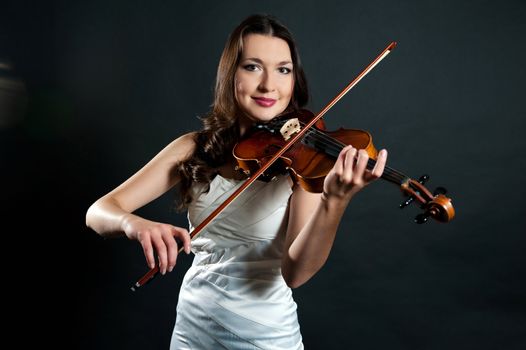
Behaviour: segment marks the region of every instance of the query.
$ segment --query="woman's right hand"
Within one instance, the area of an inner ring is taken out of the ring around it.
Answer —
[[[185,253],[189,254],[191,247],[191,241],[189,233],[186,229],[163,223],[147,220],[133,214],[125,216],[123,224],[123,231],[129,239],[137,240],[141,245],[148,265],[152,270],[155,266],[155,260],[154,255],[157,254],[160,273],[164,275],[166,271],[171,272],[175,266],[179,249],[176,239],[183,243]]]

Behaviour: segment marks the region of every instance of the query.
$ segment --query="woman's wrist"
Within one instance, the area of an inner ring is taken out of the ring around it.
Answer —
[[[339,209],[344,210],[347,206],[352,197],[352,195],[348,196],[340,196],[328,194],[327,192],[323,191],[320,199],[323,205],[328,209]]]
[[[120,224],[119,226],[123,232],[128,236],[128,232],[134,231],[131,229],[133,222],[137,217],[136,215],[129,213],[124,213],[120,218]]]

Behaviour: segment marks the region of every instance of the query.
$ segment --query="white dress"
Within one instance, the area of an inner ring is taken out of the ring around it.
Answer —
[[[252,184],[196,237],[192,243],[192,250],[195,255],[192,266],[187,272],[181,286],[177,309],[177,317],[170,345],[171,350],[193,349],[206,350],[231,349],[288,349],[293,350],[304,349],[291,289],[287,286],[281,274],[281,258],[288,215],[287,206],[292,191],[288,177],[281,176],[269,183],[257,181]],[[204,185],[193,188],[194,200],[187,211],[191,230],[202,221],[234,191],[243,183],[217,176],[211,181],[209,192],[204,192]]]

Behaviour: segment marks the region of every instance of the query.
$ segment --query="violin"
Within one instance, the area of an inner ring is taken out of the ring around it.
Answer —
[[[277,175],[288,172],[296,183],[309,192],[322,193],[325,177],[332,168],[341,150],[348,145],[365,150],[369,157],[367,169],[372,169],[375,165],[378,152],[372,142],[372,137],[369,132],[357,129],[340,129],[330,132],[326,130],[323,120],[319,119],[314,124],[303,136],[300,141],[295,143],[274,162],[266,172],[259,176],[259,180],[269,181]],[[307,110],[304,109],[275,118],[267,123],[256,124],[245,138],[236,144],[233,150],[233,154],[238,164],[238,168],[248,176],[255,172],[275,155],[295,133],[299,132],[309,122],[315,118],[314,114]],[[400,187],[403,193],[407,198],[400,204],[400,208],[404,208],[414,201],[419,202],[423,212],[416,216],[415,223],[426,223],[429,217],[441,222],[447,222],[454,218],[455,212],[450,199],[445,196],[447,190],[442,187],[438,187],[433,194],[423,185],[429,179],[429,175],[424,175],[417,181],[390,167],[386,166],[381,178]]]
[[[373,145],[371,136],[367,131],[351,129],[342,129],[332,132],[326,132],[322,117],[335,104],[396,47],[396,42],[392,42],[320,112],[315,116],[307,110],[302,110],[276,118],[268,123],[256,125],[250,135],[234,146],[233,153],[238,162],[239,169],[249,176],[238,188],[189,234],[193,240],[208,224],[256,180],[270,180],[278,173],[288,172],[305,190],[312,192],[322,192],[324,179],[332,167],[340,151],[347,145],[366,150],[370,158],[366,167],[372,169],[378,152]],[[416,223],[425,223],[430,216],[440,222],[448,222],[456,215],[450,199],[445,196],[446,190],[439,186],[433,195],[424,185],[429,176],[425,175],[416,181],[389,167],[385,167],[382,178],[399,186],[407,199],[399,206],[402,208],[415,201],[419,202],[424,211],[415,218]],[[130,288],[135,291],[155,277],[160,270],[157,265],[144,275]],[[176,238],[180,253],[183,249],[182,242]]]

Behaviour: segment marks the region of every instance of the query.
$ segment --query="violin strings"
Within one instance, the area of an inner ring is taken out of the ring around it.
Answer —
[[[309,134],[317,136],[324,141],[320,142],[326,147],[330,148],[336,152],[335,157],[346,145],[324,133],[315,129]],[[386,179],[390,180],[394,180],[397,184],[401,184],[401,180],[405,178],[405,176],[397,171],[391,168],[386,166],[384,172]],[[367,165],[369,169],[372,169],[377,162],[373,159],[369,159]]]
[[[312,129],[307,132],[304,137],[306,142],[311,142],[324,147],[326,151],[332,151],[332,155],[336,156],[346,145],[335,139],[325,133],[321,131],[316,129]],[[386,165],[382,177],[397,184],[400,184],[408,177],[396,170],[387,166]],[[369,158],[367,166],[370,169],[372,169],[376,163],[376,160]]]
[[[325,152],[334,157],[337,157],[339,153],[346,145],[338,140],[333,138],[325,133],[317,129],[311,129],[305,134],[304,138],[305,142],[311,142],[314,148],[319,147],[323,147]],[[409,177],[392,168],[386,166],[383,173],[382,178],[383,178],[399,185]],[[373,159],[369,159],[367,166],[371,170],[377,162]],[[303,126],[306,125],[302,122],[299,123]]]

